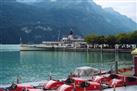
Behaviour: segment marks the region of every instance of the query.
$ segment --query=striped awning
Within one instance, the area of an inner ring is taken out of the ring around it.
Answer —
[[[137,55],[137,48],[131,52],[131,54],[136,55]]]

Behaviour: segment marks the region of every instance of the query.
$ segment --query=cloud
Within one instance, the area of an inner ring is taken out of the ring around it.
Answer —
[[[95,2],[103,7],[112,7],[114,10],[119,12],[120,13],[129,17],[136,22],[137,22],[137,17],[136,19],[137,13],[137,0],[94,0],[94,2]]]

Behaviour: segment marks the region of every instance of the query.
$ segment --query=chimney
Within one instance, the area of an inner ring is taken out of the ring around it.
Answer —
[[[70,31],[70,35],[73,35],[73,31]]]

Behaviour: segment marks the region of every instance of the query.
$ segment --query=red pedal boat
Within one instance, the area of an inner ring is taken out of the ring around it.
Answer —
[[[34,87],[30,85],[17,84],[14,84],[14,82],[11,86],[4,89],[0,89],[0,91],[26,91],[28,89],[33,89]]]

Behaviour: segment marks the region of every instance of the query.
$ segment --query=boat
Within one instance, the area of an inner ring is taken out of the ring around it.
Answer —
[[[92,67],[84,66],[85,67],[80,67],[76,68],[74,72],[69,75],[67,79],[62,81],[63,80],[51,80],[47,82],[44,86],[44,89],[52,90],[63,91],[73,91],[71,90],[76,89],[76,91],[84,91],[85,88],[85,91],[88,90],[93,91],[91,90],[96,90],[112,88],[128,86],[132,86],[137,85],[137,77],[133,76],[126,76],[119,74],[114,73],[110,73],[106,71],[101,71],[97,69]],[[88,84],[87,87],[83,88],[81,86],[82,84],[86,84],[84,83]],[[95,88],[92,87],[97,87]]]
[[[99,73],[100,71],[97,69],[92,67],[84,66],[82,67],[77,67],[74,71],[73,73],[72,71],[66,80],[56,80],[52,79],[46,83],[44,85],[44,89],[47,90],[55,90],[61,86],[65,84],[71,85],[69,84],[73,85],[75,81],[75,84],[78,84],[86,81],[87,79],[88,78],[89,78],[94,75]]]
[[[75,85],[69,85],[65,84],[61,86],[56,90],[59,91],[100,91],[101,89],[101,85],[99,83],[95,82],[83,82],[78,85],[74,84]]]
[[[18,84],[12,83],[12,85],[6,88],[0,88],[0,91],[27,91],[27,89],[34,89],[34,87],[28,84]]]
[[[20,51],[54,51],[55,47],[54,48],[51,44],[50,46],[43,44],[21,44],[20,47]],[[58,48],[60,48],[59,46]]]
[[[92,79],[92,76],[90,80],[89,78],[88,80],[77,77],[73,77],[66,79],[68,80],[63,81],[55,80],[51,80],[44,85],[44,90],[46,87],[46,90],[50,90],[63,91],[73,91],[71,90],[76,89],[76,91],[84,91],[85,88],[85,91],[88,90],[92,91],[93,90],[98,90],[111,88],[122,87],[129,86],[133,86],[137,85],[137,77],[132,76],[128,77],[130,76],[125,76],[117,74],[108,74],[104,75],[94,76]]]
[[[71,72],[66,79],[62,80],[59,80],[51,79],[48,81],[44,82],[40,85],[34,86],[35,85],[25,84],[14,84],[14,82],[11,86],[4,88],[0,88],[0,91],[33,91],[66,91],[98,91],[107,89],[111,88],[115,88],[129,86],[137,86],[137,77],[135,76],[127,76],[116,73],[109,73],[106,71],[99,70],[95,68],[86,66],[82,66],[84,67],[78,67],[73,71],[75,72]],[[51,76],[50,78],[52,78]]]
[[[71,50],[75,50],[76,48],[80,48],[87,47],[87,45],[86,47],[87,43],[83,41],[85,40],[79,36],[74,36],[72,30],[69,35],[67,37],[63,37],[60,41],[59,39],[56,41],[42,41],[42,43],[40,44],[22,44],[21,42],[20,49],[22,51],[60,51],[69,50],[67,51]]]
[[[126,76],[118,74],[107,74],[107,76],[103,75],[102,76],[98,76],[94,77],[93,81],[103,84],[108,85],[106,86],[110,88],[119,87],[128,86],[133,85],[137,85],[137,77],[133,76]]]

